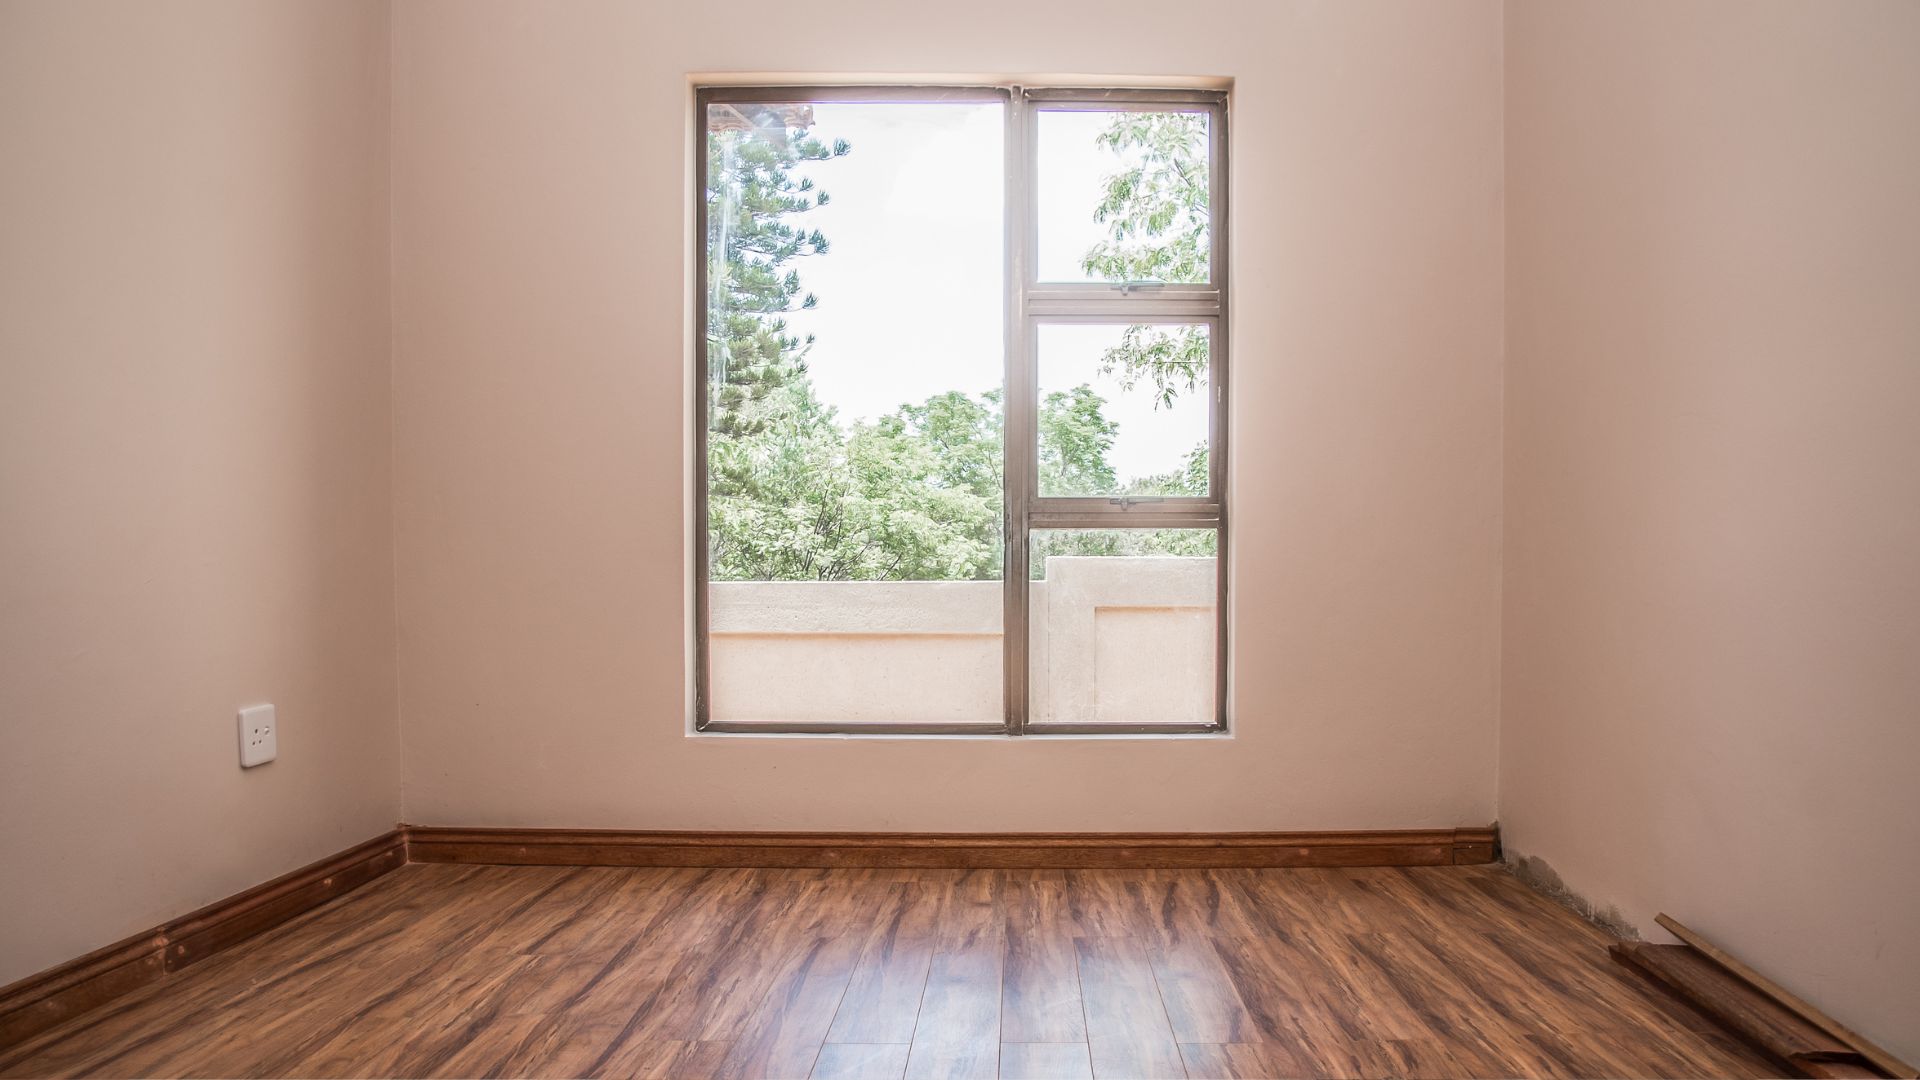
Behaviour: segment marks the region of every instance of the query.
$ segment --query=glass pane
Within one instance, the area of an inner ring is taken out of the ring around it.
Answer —
[[[710,719],[794,723],[1002,723],[1002,651],[1003,105],[985,103],[717,103],[707,110],[707,275]]]
[[[1116,282],[1205,283],[1210,280],[1210,115],[1205,112],[1151,111],[1134,112],[1041,110],[1037,114],[1037,281],[1055,283]]]
[[[1112,724],[1213,723],[1217,659],[1217,530],[1209,529],[1124,530],[1034,530],[1030,535],[1030,718],[1033,723]]]
[[[1209,330],[1207,324],[1137,324],[1043,323],[1038,326],[1037,363],[1039,398],[1038,492],[1041,497],[1110,497],[1115,496],[1204,497],[1209,494],[1210,395],[1208,374]]]

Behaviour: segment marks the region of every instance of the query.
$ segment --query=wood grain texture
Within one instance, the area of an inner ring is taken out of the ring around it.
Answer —
[[[919,1011],[921,992],[927,980],[935,946],[939,893],[912,881],[888,887],[879,906],[872,913],[872,925],[861,945],[860,954],[827,1038],[830,1043],[910,1045]]]
[[[90,1011],[342,895],[406,863],[404,832],[396,830],[95,952],[0,988],[0,1051],[23,1042],[34,1035]]]
[[[1843,1043],[1888,1077],[1913,1080],[1920,1075],[1915,1068],[1749,966],[1668,915],[1661,913],[1656,916],[1656,922],[1694,950],[1779,1005]]]
[[[1350,869],[864,869],[442,865],[410,865],[0,1054],[0,1076],[633,1076],[664,1077],[1323,1076],[1735,1077],[1777,1074],[1779,1067],[1605,957],[1610,938],[1491,866]]]
[[[1873,1077],[1886,1076],[1854,1047],[1760,991],[1704,953],[1689,945],[1663,945],[1640,942],[1621,942],[1609,950],[1618,961],[1648,976],[1758,1049],[1787,1064],[1796,1075],[1811,1077]]]
[[[504,865],[633,866],[674,867],[1023,869],[1028,868],[1224,868],[1461,865],[1493,861],[1497,847],[1497,828],[1368,831],[1193,834],[1161,833],[1131,834],[969,834],[638,832],[605,830],[469,829],[413,826],[408,830],[412,861]]]

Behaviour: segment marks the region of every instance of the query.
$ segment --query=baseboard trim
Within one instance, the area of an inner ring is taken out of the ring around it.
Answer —
[[[523,865],[697,867],[1028,869],[1049,868],[1229,868],[1425,866],[1492,862],[1497,846],[1497,827],[1377,831],[1188,834],[1161,833],[1109,834],[1037,833],[972,834],[878,833],[658,832],[603,830],[413,827],[408,828],[410,861],[421,862]]]
[[[396,830],[94,952],[0,988],[0,1050],[11,1048],[65,1021],[166,976],[355,889],[406,862],[406,831]]]

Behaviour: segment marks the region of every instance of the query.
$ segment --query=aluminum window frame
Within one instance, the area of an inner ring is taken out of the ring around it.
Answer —
[[[977,85],[708,85],[695,88],[694,209],[694,444],[693,497],[694,733],[866,735],[1216,735],[1229,730],[1228,525],[1229,446],[1228,339],[1228,94],[1208,89],[1040,87]],[[1003,382],[1003,721],[996,723],[832,722],[715,721],[711,717],[708,429],[712,393],[707,345],[707,124],[710,105],[734,103],[923,103],[996,100],[1005,106],[1004,199],[1005,366]],[[1208,723],[1036,723],[1029,718],[1030,532],[1040,530],[1174,529],[1211,528],[1216,534],[1214,718]],[[1047,323],[1207,325],[1209,345],[1209,494],[1205,498],[1043,497],[1038,494],[1038,332]],[[1202,112],[1209,117],[1209,280],[1204,283],[1038,282],[1038,112]]]

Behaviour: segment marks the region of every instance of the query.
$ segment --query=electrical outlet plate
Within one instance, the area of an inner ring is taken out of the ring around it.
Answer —
[[[240,763],[243,768],[250,768],[274,760],[277,755],[277,723],[275,705],[263,704],[241,708],[238,714],[238,732],[240,748]]]

